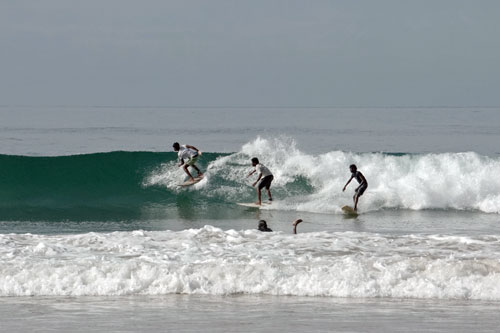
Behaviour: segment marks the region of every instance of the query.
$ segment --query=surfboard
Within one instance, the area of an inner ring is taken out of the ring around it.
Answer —
[[[268,206],[272,204],[267,202],[262,202],[262,205],[258,205],[254,203],[236,203],[237,205],[245,207],[254,208],[260,208],[264,206]]]
[[[190,181],[190,179],[182,183],[178,184],[178,186],[183,187],[190,186],[195,184],[199,182],[203,179],[203,176],[199,177],[195,177],[193,182],[191,179]]]
[[[359,215],[357,211],[353,210],[355,209],[349,206],[344,206],[343,205],[342,210],[345,215],[355,217]]]

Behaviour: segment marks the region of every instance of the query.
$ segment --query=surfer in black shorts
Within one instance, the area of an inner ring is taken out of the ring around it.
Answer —
[[[257,188],[258,201],[256,202],[257,206],[262,204],[261,199],[261,190],[265,187],[270,201],[273,201],[272,196],[270,190],[271,183],[274,178],[272,174],[268,168],[258,162],[260,161],[255,157],[251,159],[252,165],[255,169],[246,176],[248,177],[257,172],[259,173],[258,179],[251,185],[255,187],[260,180],[260,182]]]
[[[357,166],[353,164],[349,167],[352,174],[350,178],[344,187],[343,192],[354,177],[357,180],[360,185],[356,188],[355,193],[353,197],[354,203],[354,210],[357,211],[357,206],[359,197],[362,196],[366,189],[367,189],[368,185],[367,181],[363,174],[359,171],[357,171]]]

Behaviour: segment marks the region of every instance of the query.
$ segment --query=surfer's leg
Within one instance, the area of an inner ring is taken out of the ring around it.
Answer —
[[[203,175],[203,174],[198,167],[194,164],[192,166],[197,172],[198,173],[198,177],[204,176]]]
[[[187,161],[186,165],[191,166],[197,171],[199,177],[203,176],[203,175],[200,170],[195,164],[198,159],[198,156],[196,156],[191,158]]]
[[[257,188],[257,193],[258,201],[256,203],[257,205],[261,205],[261,189],[259,188]]]
[[[270,189],[269,188],[265,189],[267,190],[268,198],[269,196],[269,201],[273,201]]]
[[[189,165],[185,164],[183,168],[186,173],[193,182],[194,180],[194,179],[192,175],[191,174],[188,169]]]
[[[358,201],[359,198],[358,193],[356,193],[353,198],[354,202],[354,210],[357,211],[357,207]]]
[[[360,195],[361,197],[367,188],[367,186],[366,184],[358,187],[355,192],[354,199],[354,210],[357,211],[357,206],[358,202]]]
[[[271,184],[274,178],[271,174],[270,176],[266,176],[262,181],[259,187],[261,188],[265,187],[266,189],[269,200],[269,201],[273,201],[270,189]]]

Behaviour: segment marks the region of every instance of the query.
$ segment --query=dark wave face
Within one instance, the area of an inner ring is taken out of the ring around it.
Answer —
[[[175,153],[125,152],[116,152],[54,157],[36,157],[0,155],[0,217],[4,220],[55,220],[132,219],[139,218],[147,207],[176,205],[183,201],[170,189],[159,186],[143,186],[144,178],[163,163],[173,162],[177,157]],[[208,153],[200,163],[201,167],[206,167],[207,162],[216,158],[217,154]]]
[[[150,152],[116,152],[52,157],[40,157],[0,155],[1,176],[0,183],[0,219],[5,221],[12,220],[20,221],[85,220],[127,220],[175,217],[191,219],[196,218],[221,218],[235,213],[230,211],[237,200],[255,201],[254,189],[241,182],[241,174],[253,169],[247,160],[235,164],[228,161],[223,170],[207,174],[211,181],[200,188],[181,188],[177,185],[183,182],[186,176],[181,168],[177,168],[177,154],[173,152],[164,153]],[[203,153],[198,165],[204,172],[217,158],[230,155],[221,153]],[[287,188],[301,192],[304,187],[292,181]],[[230,175],[237,175],[237,180]],[[221,205],[227,207],[220,209]]]
[[[177,167],[177,154],[173,152],[162,153],[154,152],[118,152],[49,157],[41,157],[0,155],[0,219],[5,221],[12,220],[20,221],[85,220],[127,220],[178,217],[190,219],[199,218],[220,218],[234,216],[235,201],[255,201],[255,191],[247,184],[252,182],[244,177],[252,168],[247,157],[235,162],[227,161],[220,170],[215,166],[210,167],[218,158],[230,156],[224,153],[204,153],[197,164],[205,172],[207,180],[203,185],[186,188],[177,187],[186,177],[182,169]],[[292,193],[308,192],[309,187],[298,178],[300,182],[291,182],[282,189]],[[284,192],[278,188],[277,193]]]

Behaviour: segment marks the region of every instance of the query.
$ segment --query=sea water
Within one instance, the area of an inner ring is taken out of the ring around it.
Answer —
[[[500,172],[500,109],[471,108],[413,109],[382,108],[364,109],[134,108],[2,107],[0,171],[0,320],[7,331],[22,331],[38,328],[83,331],[93,330],[152,331],[164,330],[267,331],[282,329],[293,331],[495,331],[500,323],[493,316],[500,304],[500,181],[497,176]],[[247,175],[252,169],[249,159],[256,156],[274,173],[273,204],[260,210],[237,206],[235,202],[253,202],[256,194]],[[203,181],[187,189],[176,186],[185,178],[170,147],[176,141],[193,145],[203,151],[199,165],[206,175]],[[354,162],[370,183],[359,203],[360,217],[346,218],[339,208],[351,203],[355,183],[342,192]],[[265,219],[274,232],[265,234],[256,230],[258,219]],[[292,221],[301,217],[297,235],[292,234]]]

